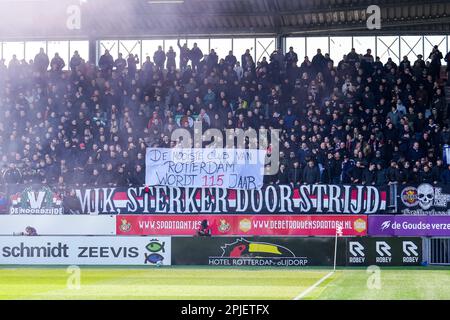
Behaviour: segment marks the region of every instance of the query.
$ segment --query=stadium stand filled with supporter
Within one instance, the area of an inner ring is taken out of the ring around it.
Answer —
[[[252,128],[276,128],[281,130],[280,156],[281,160],[279,174],[265,177],[267,184],[333,183],[379,185],[395,183],[437,183],[450,184],[450,168],[442,159],[442,146],[450,143],[448,108],[444,94],[445,80],[440,78],[442,54],[436,45],[426,61],[420,54],[415,62],[405,57],[398,66],[391,58],[384,64],[368,50],[364,55],[353,49],[336,64],[319,50],[311,60],[307,56],[301,62],[291,47],[286,54],[277,51],[255,63],[249,50],[237,59],[230,50],[228,56],[219,58],[213,49],[206,55],[194,44],[193,49],[178,43],[181,52],[178,58],[172,48],[166,53],[161,47],[138,68],[140,63],[134,55],[114,60],[107,50],[96,65],[86,61],[75,52],[69,63],[69,71],[64,71],[65,61],[56,54],[51,60],[42,49],[31,62],[19,61],[15,56],[10,62],[0,61],[0,149],[3,184],[53,184],[63,188],[67,186],[112,186],[143,185],[145,181],[145,151],[147,146],[174,147],[170,134],[179,127],[191,129],[195,121],[202,121],[203,129]],[[450,73],[450,53],[444,56]],[[179,59],[180,69],[176,69],[175,59]]]

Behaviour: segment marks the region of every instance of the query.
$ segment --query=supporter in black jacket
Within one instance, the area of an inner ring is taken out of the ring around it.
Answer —
[[[440,180],[441,182],[442,183],[446,185],[450,185],[450,163],[447,167],[441,174]]]
[[[285,57],[286,69],[290,69],[297,65],[298,59],[297,53],[295,53],[293,47],[290,47],[288,52],[285,55]]]
[[[128,75],[130,79],[134,79],[137,71],[137,66],[139,63],[137,56],[134,55],[130,53],[127,59],[128,71]]]
[[[321,49],[317,49],[317,54],[313,57],[312,62],[311,60],[313,71],[314,69],[314,74],[316,74],[325,70],[327,65],[327,62],[324,56],[321,52]]]
[[[364,169],[364,167],[360,161],[357,161],[355,166],[350,170],[350,178],[352,183],[355,184],[362,184]]]
[[[64,196],[63,201],[64,213],[67,214],[81,214],[82,210],[80,201],[76,195],[75,190],[71,190],[68,194]]]
[[[362,184],[367,185],[375,185],[377,176],[376,166],[374,163],[370,163],[368,167],[364,170],[362,180]]]
[[[388,181],[386,173],[386,171],[381,164],[377,164],[376,183],[376,185],[381,186],[383,186],[387,185]]]
[[[400,173],[398,168],[398,164],[394,161],[391,161],[390,166],[386,171],[387,181],[388,179],[388,184],[397,183],[399,182],[400,177]]]
[[[435,183],[436,184],[440,182],[442,174],[446,169],[446,168],[444,165],[442,160],[440,159],[439,158],[436,162],[436,165],[431,167],[431,171],[433,176],[433,183]],[[432,165],[431,163],[428,165]]]
[[[419,182],[422,183],[426,183],[433,184],[433,175],[430,169],[426,164],[423,168],[423,169],[419,174]]]
[[[121,75],[127,66],[127,60],[124,59],[122,53],[119,53],[119,56],[114,63],[116,70]]]
[[[246,71],[253,66],[250,65],[253,63],[253,59],[250,53],[250,51],[248,48],[243,55],[241,57],[241,65],[245,72]]]
[[[330,175],[331,183],[334,184],[340,184],[341,182],[342,168],[342,162],[341,156],[339,152],[336,152],[330,166]]]
[[[34,63],[35,71],[40,72],[38,73],[43,73],[46,71],[47,71],[49,64],[49,59],[43,48],[40,48],[40,52],[35,56]]]
[[[415,184],[419,183],[419,172],[420,170],[418,166],[413,166],[411,171],[410,172],[410,177],[408,183],[411,184]]]
[[[198,66],[200,61],[203,57],[203,54],[201,50],[197,45],[197,43],[194,43],[193,47],[190,51],[189,56],[192,63],[192,68],[194,71],[198,71]]]
[[[352,48],[350,53],[348,53],[346,57],[346,61],[351,65],[354,66],[356,62],[359,62],[359,55],[356,53],[355,48]]]
[[[218,57],[214,49],[211,49],[209,56],[208,54],[207,64],[208,72],[211,72],[218,64]]]
[[[78,51],[74,51],[74,53],[70,61],[70,63],[69,65],[71,70],[75,71],[76,69],[82,65],[83,61],[83,60],[79,54],[79,52]]]
[[[289,184],[289,171],[284,164],[281,164],[278,172],[276,184],[285,185]]]
[[[88,186],[96,187],[97,186],[101,186],[102,184],[102,178],[100,175],[99,169],[95,168],[92,170],[92,174],[88,176],[88,178],[86,181]]]
[[[449,86],[450,84],[450,50],[445,56],[444,60],[447,64],[446,70],[447,72],[447,86]]]
[[[169,70],[173,69],[171,68],[176,68],[176,52],[174,51],[172,46],[170,46],[168,51],[166,54],[167,59],[166,68]]]
[[[423,151],[421,150],[419,142],[415,142],[411,145],[413,146],[408,150],[407,158],[411,161],[416,161],[420,159],[424,156]]]
[[[301,183],[302,173],[302,169],[300,166],[298,161],[295,161],[289,169],[289,183],[293,184],[294,185],[298,185]]]
[[[163,70],[166,59],[166,55],[162,48],[162,46],[158,46],[158,50],[154,52],[153,59],[155,64],[158,69],[158,71],[162,71]]]
[[[136,165],[133,172],[132,173],[130,179],[130,185],[141,186],[145,184],[145,172],[142,167],[141,165]]]
[[[322,174],[321,183],[328,184],[332,184],[331,172],[334,161],[333,154],[331,153],[327,153],[326,156],[325,160],[323,160],[323,170]]]
[[[179,47],[180,51],[180,70],[183,71],[187,68],[187,65],[189,61],[190,57],[190,51],[188,47],[187,48],[187,43],[184,43],[182,47],[180,44],[180,39],[178,39],[177,42],[177,46]]]
[[[116,186],[127,186],[129,181],[129,179],[127,171],[125,169],[125,165],[119,165],[116,170],[116,172],[114,176],[114,181],[115,179]]]
[[[346,155],[344,156],[344,160],[342,163],[342,177],[341,182],[344,184],[350,184],[352,183],[351,178],[351,173],[352,169],[354,166],[354,161],[349,158],[348,155]]]
[[[65,66],[65,64],[64,60],[60,57],[58,53],[55,53],[55,55],[51,61],[50,66],[51,66],[51,70],[58,72],[62,71]]]
[[[412,175],[410,163],[407,161],[405,161],[402,166],[399,170],[399,183],[403,184],[407,184],[412,179]]]
[[[305,184],[315,184],[320,182],[320,171],[318,167],[314,162],[315,161],[310,160],[307,165],[304,169],[303,174],[303,181],[301,181]]]
[[[99,60],[99,67],[102,72],[103,70],[103,75],[109,77],[109,75],[110,75],[114,65],[113,57],[110,55],[109,50],[105,50],[105,51],[104,55],[101,56]]]
[[[429,56],[430,61],[431,60],[429,69],[430,71],[431,76],[435,79],[439,79],[440,77],[441,60],[443,57],[442,53],[439,50],[437,45],[435,45],[432,50],[432,51]]]
[[[233,51],[229,51],[229,53],[225,58],[225,62],[230,66],[233,68],[234,68],[237,62],[237,58],[233,55]]]

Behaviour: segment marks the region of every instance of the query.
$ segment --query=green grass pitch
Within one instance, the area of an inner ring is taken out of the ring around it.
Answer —
[[[312,286],[332,270],[327,269],[313,268],[296,269],[278,268],[238,268],[187,267],[135,268],[117,268],[81,267],[80,290],[67,289],[68,274],[65,268],[25,267],[16,268],[2,267],[0,271],[0,299],[170,299],[215,299],[219,300],[236,299],[240,300],[253,299],[258,300],[293,299]],[[419,267],[417,268],[381,268],[380,289],[369,289],[367,283],[369,276],[365,268],[341,268],[302,298],[305,299],[450,299],[450,267]]]

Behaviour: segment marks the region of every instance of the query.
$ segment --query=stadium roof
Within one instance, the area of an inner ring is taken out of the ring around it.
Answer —
[[[448,0],[429,1],[407,0],[260,0],[165,0],[163,4],[152,4],[145,0],[0,0],[0,38],[26,38],[83,37],[100,38],[170,36],[199,35],[197,36],[251,34],[334,34],[368,32],[366,27],[367,7],[375,3],[381,7],[382,29],[372,31],[373,34],[433,32],[442,33],[450,30],[450,4]],[[69,15],[67,11],[71,3],[81,7],[81,30],[69,30],[66,26]],[[178,2],[167,5],[168,1]]]

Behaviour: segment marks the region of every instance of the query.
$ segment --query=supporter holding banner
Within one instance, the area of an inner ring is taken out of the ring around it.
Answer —
[[[182,149],[148,148],[146,154],[146,184],[150,186],[188,187],[207,188],[211,187],[237,189],[242,190],[261,189],[263,185],[265,157],[266,153],[264,150],[250,149],[218,149],[214,148],[196,149]]]
[[[419,215],[439,215],[443,214],[450,215],[450,186],[441,184],[437,185],[427,184],[429,183],[424,183],[417,186],[407,186],[400,188],[399,186],[399,196],[398,207],[400,212],[404,214]]]

